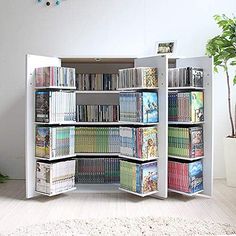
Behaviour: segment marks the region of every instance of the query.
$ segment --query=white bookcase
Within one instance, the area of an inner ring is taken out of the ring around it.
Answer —
[[[212,110],[213,104],[212,97],[212,86],[213,80],[212,65],[212,58],[206,57],[178,59],[170,59],[166,56],[156,56],[141,58],[136,58],[132,56],[128,57],[93,57],[87,58],[83,57],[63,57],[59,58],[30,55],[26,55],[26,96],[25,151],[26,179],[26,198],[31,198],[39,195],[35,190],[35,168],[36,164],[35,151],[35,133],[34,110],[34,94],[35,90],[34,79],[34,71],[36,67],[59,66],[63,66],[76,68],[81,73],[118,73],[119,69],[135,67],[157,67],[159,80],[158,85],[159,113],[158,134],[158,147],[159,151],[158,164],[158,174],[159,178],[158,187],[158,193],[151,195],[158,198],[168,198],[168,65],[179,67],[191,66],[203,68],[205,73],[204,82],[205,111],[204,134],[205,155],[203,159],[204,171],[204,190],[201,194],[208,196],[212,196],[212,181],[213,135],[213,123]],[[76,95],[77,104],[119,104],[119,91],[75,91]],[[76,191],[81,192],[110,192],[119,191],[119,185],[115,184],[79,184]],[[93,125],[102,126],[118,126],[136,124],[128,122],[70,122],[76,126],[89,126]],[[119,153],[76,153],[75,156],[115,156],[119,157]]]

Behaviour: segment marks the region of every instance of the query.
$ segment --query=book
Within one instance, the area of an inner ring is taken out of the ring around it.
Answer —
[[[120,187],[124,189],[126,189],[130,191],[142,194],[151,192],[159,190],[158,189],[158,176],[157,161],[155,161],[144,163],[138,163],[131,161],[127,161],[121,160],[120,163]]]
[[[119,97],[120,111],[120,121],[129,121],[133,122],[150,123],[155,123],[159,121],[159,115],[158,98],[158,94],[155,92],[121,92]]]
[[[100,184],[105,183],[103,184],[114,183],[119,183],[120,177],[120,159],[116,157],[108,157],[110,158],[102,157],[81,157],[76,160],[76,183],[87,184]]]
[[[169,121],[193,122],[199,122],[204,121],[204,95],[202,91],[193,91],[189,92],[169,92],[168,97],[168,117]]]
[[[204,76],[202,68],[187,67],[185,68],[174,68],[168,69],[168,86],[171,87],[203,87],[203,76]]]
[[[187,193],[193,193],[198,192],[203,190],[203,164],[202,160],[192,161],[184,161],[178,160],[178,161],[170,159],[168,162],[168,184],[169,188],[175,190]]]
[[[62,192],[70,189],[74,187],[75,185],[75,160],[65,160],[67,161],[51,162],[52,163],[41,161],[37,161],[36,164],[36,185],[35,187],[36,191],[51,195],[52,194],[58,194]]]
[[[35,143],[35,156],[48,159],[62,156],[73,155],[74,153],[75,128],[75,127],[71,126],[63,127],[54,127],[36,126]]]
[[[158,81],[157,68],[147,67],[136,67],[138,68],[133,68],[123,69],[119,70],[119,74],[118,87],[121,88],[131,88],[136,87],[153,88],[158,87]]]
[[[105,90],[115,90],[117,89],[118,75],[119,74],[107,74],[109,73],[103,74],[87,74],[83,73],[85,74],[77,74],[76,77],[76,86],[77,90],[81,91],[90,90],[102,91]]]
[[[199,126],[191,127],[183,127],[169,126],[168,131],[168,154],[174,156],[184,157],[189,158],[195,158],[204,156],[204,144],[203,131],[203,127]]]
[[[75,69],[73,68],[59,67],[43,67],[39,68],[36,68],[35,71],[35,87],[68,87],[72,88],[75,87]]]
[[[137,128],[133,127],[120,127],[120,154],[123,155],[138,158],[143,160],[147,160],[151,158],[157,158],[158,156],[158,132],[157,127],[141,127]]]
[[[76,119],[76,105],[75,107],[76,98],[75,93],[71,92],[57,91],[35,91],[35,121],[38,122],[48,123],[52,122],[56,122],[75,121]]]
[[[120,149],[120,141],[119,128],[117,127],[76,127],[75,130],[75,152],[78,153],[119,153]]]

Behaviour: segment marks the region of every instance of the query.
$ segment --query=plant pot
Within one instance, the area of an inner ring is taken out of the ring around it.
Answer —
[[[231,187],[236,187],[236,138],[230,138],[228,137],[224,139],[224,155],[226,170],[226,175],[227,185]]]

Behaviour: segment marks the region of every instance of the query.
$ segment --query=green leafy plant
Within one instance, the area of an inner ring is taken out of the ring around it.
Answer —
[[[9,177],[0,173],[0,183],[4,183],[5,181],[9,179]]]
[[[215,15],[214,18],[218,26],[222,29],[222,33],[209,40],[206,46],[206,51],[207,55],[214,57],[214,68],[215,72],[218,72],[218,69],[221,68],[224,70],[226,78],[227,83],[228,101],[228,108],[229,116],[231,127],[231,133],[230,137],[236,137],[234,122],[232,117],[231,94],[229,68],[231,65],[232,67],[236,66],[236,17],[230,18],[223,14],[224,15]],[[233,84],[236,84],[236,73],[233,79]]]

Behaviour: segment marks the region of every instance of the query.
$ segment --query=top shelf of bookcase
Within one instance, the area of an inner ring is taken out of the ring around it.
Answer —
[[[158,87],[133,87],[131,88],[119,88],[116,90],[121,91],[128,91],[143,90],[150,90],[150,91],[154,90],[158,90]]]
[[[76,88],[77,87],[72,87],[58,86],[49,86],[47,87],[35,87],[35,90],[48,89],[54,89],[57,90],[55,89],[66,90],[75,90]]]
[[[168,87],[168,90],[205,90],[205,88],[203,87],[197,87],[189,86],[187,87]]]

